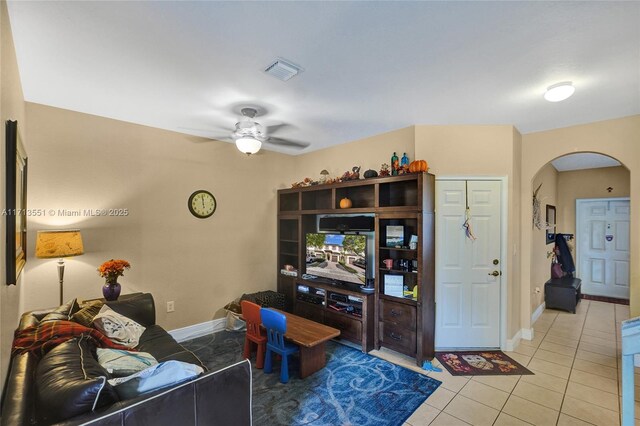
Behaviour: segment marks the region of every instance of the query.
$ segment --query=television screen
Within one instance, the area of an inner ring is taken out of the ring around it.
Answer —
[[[350,235],[310,233],[306,235],[306,273],[327,279],[364,285],[366,281],[366,235]]]

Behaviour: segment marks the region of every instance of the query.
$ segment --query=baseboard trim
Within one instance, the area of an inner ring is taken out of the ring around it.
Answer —
[[[521,333],[522,339],[527,340],[533,340],[534,336],[534,330],[533,328],[527,329],[523,328],[522,330],[521,328]]]
[[[517,346],[519,345],[522,335],[522,330],[518,330],[518,331],[511,339],[507,339],[505,346],[503,349],[505,351],[514,351]]]
[[[531,324],[533,325],[539,318],[545,309],[546,307],[546,303],[544,302],[540,305],[539,305],[537,309],[533,312],[531,320]]]
[[[170,335],[179,342],[181,342],[214,333],[224,330],[226,323],[226,318],[220,318],[192,325],[169,331]]]

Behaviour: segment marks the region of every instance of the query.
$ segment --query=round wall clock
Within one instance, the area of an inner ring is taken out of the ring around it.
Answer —
[[[213,215],[216,209],[217,205],[215,197],[209,192],[205,190],[197,190],[191,194],[188,200],[188,206],[189,210],[195,217],[200,218],[207,218]]]

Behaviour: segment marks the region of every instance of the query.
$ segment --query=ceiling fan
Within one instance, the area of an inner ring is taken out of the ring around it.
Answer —
[[[291,147],[297,149],[303,149],[309,146],[309,143],[274,137],[269,135],[288,125],[282,124],[270,126],[264,126],[254,120],[258,113],[258,109],[253,107],[243,107],[240,111],[242,118],[235,124],[235,128],[231,131],[230,136],[220,137],[216,137],[213,139],[229,140],[233,140],[240,151],[249,155],[257,153],[261,148],[263,143]]]

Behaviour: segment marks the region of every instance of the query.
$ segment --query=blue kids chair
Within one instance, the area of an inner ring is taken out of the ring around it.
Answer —
[[[286,316],[279,312],[266,308],[260,308],[262,323],[267,331],[267,336],[266,355],[264,365],[264,373],[272,373],[272,351],[282,356],[280,383],[287,383],[289,379],[288,366],[288,355],[292,354],[299,351],[299,346],[285,341],[284,337],[287,327]]]

